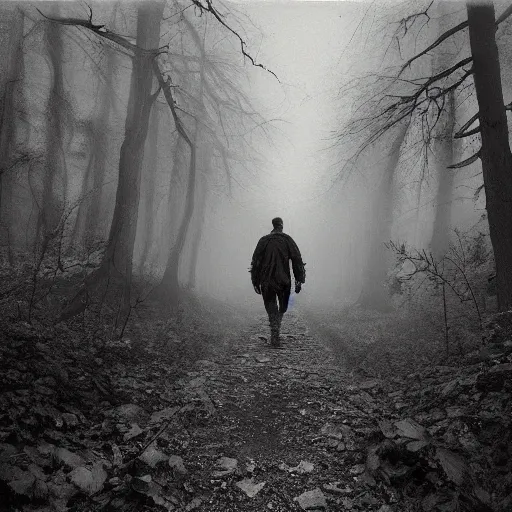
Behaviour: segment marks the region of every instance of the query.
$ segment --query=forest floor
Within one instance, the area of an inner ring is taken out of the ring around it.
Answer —
[[[2,369],[0,395],[0,497],[0,509],[13,511],[118,510],[236,511],[339,510],[392,512],[410,511],[487,511],[512,510],[512,444],[511,440],[512,339],[497,321],[485,347],[441,364],[434,363],[401,375],[355,370],[353,348],[326,331],[326,319],[295,311],[287,313],[283,322],[283,349],[269,348],[267,320],[262,316],[249,318],[235,310],[216,307],[193,311],[177,326],[169,321],[148,319],[121,341],[98,344],[83,343],[76,332],[64,327],[46,331],[21,322],[4,323],[0,358]],[[399,347],[393,357],[403,360]]]

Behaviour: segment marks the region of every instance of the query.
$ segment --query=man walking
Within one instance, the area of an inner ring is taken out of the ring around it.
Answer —
[[[259,241],[253,254],[250,272],[253,286],[256,293],[261,294],[269,318],[271,333],[271,347],[280,347],[279,333],[282,317],[287,310],[291,287],[290,267],[289,263],[291,259],[295,283],[295,292],[299,294],[302,285],[305,281],[305,267],[298,247],[291,237],[283,232],[283,220],[277,217],[272,220],[273,229],[270,234],[262,237]]]

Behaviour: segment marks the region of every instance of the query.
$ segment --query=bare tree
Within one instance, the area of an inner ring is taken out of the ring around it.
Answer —
[[[2,73],[0,95],[0,225],[5,233],[9,262],[13,264],[13,258],[11,238],[12,220],[11,216],[12,186],[6,174],[16,168],[16,164],[24,158],[19,155],[14,155],[13,147],[15,130],[16,106],[16,92],[19,88],[22,73],[23,57],[22,59],[24,18],[22,10],[16,8],[10,12],[1,13],[8,24],[8,42],[2,50],[2,61],[5,67]]]
[[[455,90],[448,93],[433,139],[432,150],[437,179],[437,188],[435,202],[435,213],[430,244],[430,248],[434,256],[438,259],[442,257],[449,247],[450,241],[451,220],[454,178],[454,170],[449,167],[455,163],[455,143],[454,139],[455,131],[456,105]],[[452,52],[440,51],[432,57],[434,64],[434,74],[439,72],[453,64]],[[440,37],[445,31],[445,25],[444,21],[449,8],[444,2],[440,2],[438,10],[439,19],[438,24]]]
[[[384,244],[388,242],[391,233],[393,202],[393,184],[395,172],[400,158],[401,150],[405,140],[409,126],[408,122],[402,121],[393,135],[393,141],[374,198],[372,202],[370,222],[370,241],[365,269],[363,276],[363,285],[359,302],[362,306],[384,310],[389,309],[389,295],[384,286],[388,266],[385,253],[386,249]]]
[[[480,158],[481,158],[491,241],[493,246],[496,268],[497,293],[498,307],[500,311],[512,309],[512,155],[510,150],[508,129],[502,89],[499,57],[495,39],[496,25],[494,7],[491,1],[479,3],[468,1],[467,8],[470,42],[473,61],[474,79],[477,98],[479,106],[479,120],[481,143]]]
[[[460,168],[481,158],[491,240],[496,260],[498,299],[498,309],[503,310],[512,307],[512,214],[512,175],[510,171],[511,157],[501,83],[499,58],[495,39],[496,27],[512,14],[512,5],[495,20],[493,1],[487,0],[480,2],[467,1],[468,19],[445,31],[423,50],[406,60],[395,74],[373,77],[373,87],[380,83],[380,91],[366,104],[365,113],[351,121],[345,133],[354,136],[363,136],[363,142],[358,146],[356,157],[389,130],[412,116],[416,116],[422,127],[423,143],[428,147],[452,93],[468,86],[474,81],[478,103],[480,111],[454,136],[463,137],[480,134],[482,147],[480,151],[450,168]],[[428,76],[417,75],[413,73],[415,63],[430,54],[451,37],[469,28],[470,54]],[[420,17],[409,16],[408,31]],[[479,118],[481,126],[471,129],[471,125]]]
[[[148,257],[151,241],[153,236],[155,213],[155,194],[156,176],[158,169],[158,144],[159,122],[159,111],[156,106],[152,111],[149,130],[144,167],[145,180],[143,209],[142,236],[141,244],[142,246],[142,253],[140,257],[139,270],[141,272]]]
[[[94,118],[87,134],[90,148],[89,162],[83,179],[82,192],[83,200],[80,205],[75,226],[74,242],[87,237],[92,242],[97,238],[100,218],[100,209],[103,185],[105,180],[109,145],[108,136],[108,129],[114,102],[114,72],[117,62],[117,54],[111,47],[105,47],[105,59],[100,63],[102,75],[98,89],[99,100]]]
[[[163,2],[149,3],[139,4],[137,38],[135,45],[129,39],[92,22],[92,11],[88,20],[73,18],[49,18],[56,23],[82,27],[111,42],[130,54],[133,60],[131,89],[125,131],[125,138],[121,148],[116,202],[108,242],[100,268],[86,278],[85,286],[75,297],[60,319],[64,319],[84,309],[88,292],[112,274],[122,279],[125,284],[124,300],[128,307],[129,291],[132,274],[133,251],[136,229],[142,161],[151,108],[161,89],[170,109],[175,129],[189,151],[189,164],[186,200],[182,220],[173,246],[170,251],[165,274],[162,282],[172,295],[179,289],[178,273],[180,261],[194,207],[194,194],[196,171],[196,149],[200,132],[205,131],[215,138],[215,131],[204,122],[206,117],[185,111],[175,102],[175,68],[166,66],[156,58],[164,52],[168,57],[176,57],[169,50],[169,46],[158,48],[160,23],[164,6]],[[225,23],[224,18],[210,3],[204,5],[194,2],[200,13],[215,17],[216,21],[240,41],[242,54],[255,65],[264,68],[247,53],[245,43],[235,30]],[[195,102],[199,104],[198,111],[204,110],[203,93],[206,89],[205,66],[201,65],[199,69],[200,76],[198,93]],[[152,88],[153,74],[158,80],[158,90],[153,93]],[[217,76],[210,88],[215,88],[221,79]],[[181,116],[189,116],[193,122],[184,122]],[[243,112],[243,106],[237,96],[238,108]],[[227,162],[226,152],[223,152],[225,162]]]
[[[40,199],[37,232],[38,238],[45,237],[46,233],[54,231],[61,217],[66,198],[65,197],[67,186],[67,172],[64,151],[64,139],[66,135],[66,126],[70,108],[64,88],[62,27],[47,21],[45,28],[45,43],[51,66],[51,85],[45,113],[46,125],[45,131],[46,137],[46,147],[42,181],[42,194]]]
[[[435,162],[438,178],[435,206],[435,214],[432,234],[430,245],[433,255],[438,258],[443,256],[449,246],[450,239],[451,217],[452,203],[453,193],[454,171],[448,168],[454,163],[454,140],[453,140],[455,121],[455,96],[452,90],[448,95],[444,112],[443,113],[439,128],[439,133],[436,137],[433,148]]]
[[[187,285],[189,289],[194,289],[196,285],[197,266],[199,254],[199,249],[203,232],[208,192],[207,176],[211,174],[211,151],[207,144],[200,153],[200,158],[201,174],[198,181],[195,218],[193,234],[190,241],[190,257],[188,263],[188,274]]]

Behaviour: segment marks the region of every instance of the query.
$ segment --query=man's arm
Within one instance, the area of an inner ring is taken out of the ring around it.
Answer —
[[[256,247],[252,257],[250,272],[251,274],[251,280],[256,292],[260,294],[259,288],[260,284],[261,272],[261,264],[266,246],[266,240],[263,236],[259,241]]]
[[[291,237],[288,237],[290,252],[290,258],[292,262],[292,267],[294,276],[296,283],[305,283],[305,265],[302,259],[300,251],[297,245]]]

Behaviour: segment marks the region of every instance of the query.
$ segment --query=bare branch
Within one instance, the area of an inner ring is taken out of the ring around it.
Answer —
[[[496,20],[496,24],[497,26],[506,19],[512,14],[512,3]]]
[[[455,133],[454,138],[456,139],[461,138],[465,136],[464,134],[469,127],[479,118],[479,113],[477,113],[471,117],[460,129],[460,130]]]
[[[141,54],[157,56],[167,49],[167,46],[156,49],[144,49],[132,43],[126,38],[108,30],[104,25],[98,25],[92,24],[92,10],[88,21],[78,18],[54,18],[46,16],[46,15],[38,9],[37,10],[46,20],[63,25],[76,26],[81,26],[93,32],[103,38],[107,39],[132,52],[135,54]]]
[[[479,117],[479,113],[476,113],[455,133],[454,138],[458,139],[472,135],[480,132],[480,125],[471,130],[466,131]],[[512,111],[512,102],[503,107],[508,111]]]
[[[192,148],[193,144],[186,131],[181,120],[177,114],[175,105],[175,101],[173,97],[171,83],[169,77],[165,80],[160,69],[157,61],[155,60],[153,63],[153,69],[158,81],[160,87],[163,91],[166,99],[171,111],[176,128],[178,132],[182,137],[190,148]]]
[[[400,76],[406,68],[410,66],[414,61],[420,58],[438,46],[444,41],[450,37],[454,34],[468,27],[468,21],[466,21],[461,23],[445,32],[440,36],[428,47],[408,60],[402,67],[400,71],[398,76]]]
[[[277,76],[274,72],[270,70],[260,63],[257,63],[253,57],[246,51],[246,43],[241,36],[222,19],[223,15],[218,12],[212,5],[212,0],[206,0],[206,6],[202,4],[200,0],[192,0],[193,4],[199,8],[201,12],[208,12],[212,14],[217,20],[221,24],[239,40],[241,48],[241,52],[244,57],[248,58],[252,65],[256,67],[259,67],[271,74],[280,82],[279,78]]]
[[[480,158],[481,150],[479,150],[479,151],[470,157],[456,164],[450,165],[446,168],[451,169],[457,169],[462,168],[469,165],[473,163]]]
[[[432,44],[422,51],[414,56],[405,63],[402,67],[398,75],[399,77],[406,68],[410,66],[414,61],[420,58],[438,46],[447,39],[456,33],[468,27],[468,22],[467,20],[448,30],[438,37]],[[496,30],[500,24],[512,14],[512,4],[496,19]]]

